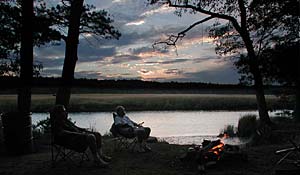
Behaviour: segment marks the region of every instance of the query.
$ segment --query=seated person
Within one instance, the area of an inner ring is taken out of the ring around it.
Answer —
[[[81,128],[77,126],[68,119],[68,115],[63,105],[56,105],[52,110],[50,114],[50,119],[52,128],[52,132],[54,137],[54,142],[69,149],[76,150],[74,151],[82,152],[89,148],[92,153],[95,164],[101,166],[105,167],[111,159],[110,157],[103,155],[102,150],[102,137],[100,133],[96,132],[88,131],[87,129]]]
[[[144,127],[140,125],[142,124],[138,124],[133,121],[126,115],[125,114],[125,108],[122,106],[118,106],[116,109],[116,115],[114,118],[114,123],[118,130],[120,134],[126,137],[131,138],[136,136],[138,138],[139,148],[139,152],[151,151],[151,148],[146,145],[146,141],[148,138],[150,134],[151,130],[149,127]]]

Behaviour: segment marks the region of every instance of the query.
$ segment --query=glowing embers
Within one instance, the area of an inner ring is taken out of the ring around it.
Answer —
[[[204,140],[202,144],[202,160],[203,158],[205,162],[210,161],[216,161],[220,159],[223,152],[225,148],[225,144],[220,140],[216,140],[212,141],[208,140]]]
[[[213,152],[214,154],[218,156],[218,160],[220,158],[220,154],[224,151],[224,145],[225,147],[224,143],[221,142],[221,143],[215,146],[209,150],[209,152]]]

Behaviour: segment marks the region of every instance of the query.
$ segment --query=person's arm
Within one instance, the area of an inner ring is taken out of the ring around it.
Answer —
[[[132,122],[134,126],[140,126],[140,125],[132,120],[128,117],[128,119]]]
[[[117,128],[121,128],[132,127],[126,123],[124,123],[121,117],[117,116],[114,118],[114,123]]]
[[[87,128],[83,128],[79,127],[74,124],[74,125],[79,131],[86,132],[91,132],[87,130],[89,129]]]
[[[64,121],[66,122],[66,127],[67,127],[71,130],[73,130],[79,132],[87,132],[87,129],[83,128],[81,128],[77,126],[72,122],[69,120]]]

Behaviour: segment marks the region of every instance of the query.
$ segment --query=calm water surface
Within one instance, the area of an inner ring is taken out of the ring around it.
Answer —
[[[151,135],[175,144],[200,144],[203,139],[216,139],[216,137],[224,127],[226,125],[232,125],[237,126],[240,117],[246,114],[259,114],[255,111],[143,111],[141,112],[128,112],[127,114],[130,118],[138,123],[144,122],[144,126],[150,127],[152,131]],[[86,128],[93,128],[103,134],[108,133],[113,121],[112,113],[106,112],[95,112],[89,113],[85,112],[83,113],[69,113],[69,116],[78,126]],[[33,123],[46,118],[50,114],[42,113],[34,113],[32,116]],[[230,140],[230,142],[235,142],[235,140]]]

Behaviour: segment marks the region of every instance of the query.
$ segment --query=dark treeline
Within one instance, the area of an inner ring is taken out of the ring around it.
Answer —
[[[212,83],[190,82],[157,82],[153,81],[131,80],[108,80],[86,79],[76,79],[72,82],[71,86],[75,88],[90,89],[90,91],[86,90],[82,92],[98,92],[102,90],[115,90],[120,91],[124,90],[129,91],[144,90],[148,92],[152,90],[160,90],[164,92],[171,91],[183,91],[197,93],[229,93],[250,94],[254,93],[253,87],[239,84],[216,84]],[[14,93],[14,89],[23,86],[19,82],[17,77],[0,77],[0,81],[1,85],[2,93]],[[60,82],[60,78],[50,78],[41,77],[33,79],[33,88],[57,88]],[[291,94],[293,87],[273,86],[264,86],[268,94],[278,94],[283,92]],[[46,90],[41,92],[47,92]],[[51,90],[49,93],[53,93]]]

